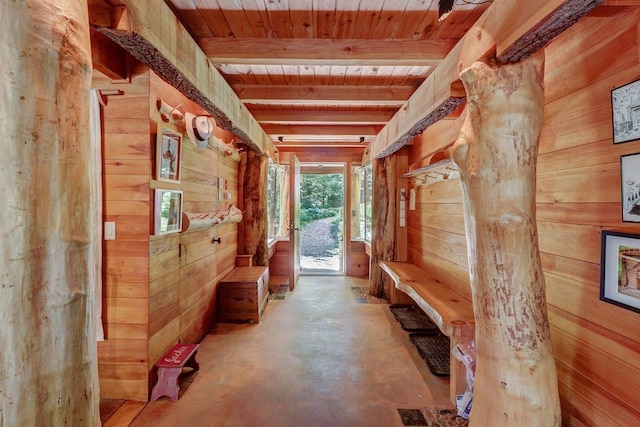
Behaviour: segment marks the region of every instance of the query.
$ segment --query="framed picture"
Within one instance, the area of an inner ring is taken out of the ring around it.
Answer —
[[[640,235],[611,231],[602,231],[601,242],[601,266],[600,299],[608,302],[640,313]]]
[[[622,220],[625,222],[640,222],[640,153],[627,155],[621,157],[621,174],[622,204]]]
[[[640,139],[640,80],[638,80],[615,89],[611,91],[613,140],[614,144]]]
[[[180,182],[180,177],[182,139],[182,135],[171,130],[159,124],[158,128],[156,146],[156,180],[170,182]]]
[[[162,189],[155,189],[154,217],[154,234],[159,235],[180,232],[182,228],[182,212],[183,192],[181,191]]]

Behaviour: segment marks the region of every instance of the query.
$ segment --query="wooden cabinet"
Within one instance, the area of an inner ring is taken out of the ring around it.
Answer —
[[[218,322],[227,323],[259,323],[263,311],[266,305],[269,289],[269,271],[267,266],[247,266],[245,267],[237,267],[230,273],[221,280],[218,286]]]

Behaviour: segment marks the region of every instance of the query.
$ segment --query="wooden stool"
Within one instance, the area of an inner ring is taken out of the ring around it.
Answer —
[[[155,401],[160,397],[166,395],[174,402],[178,400],[179,385],[178,380],[184,366],[190,367],[195,371],[199,370],[199,365],[195,358],[199,344],[177,344],[172,348],[155,364],[158,369],[158,380],[152,391],[151,397],[151,401]]]

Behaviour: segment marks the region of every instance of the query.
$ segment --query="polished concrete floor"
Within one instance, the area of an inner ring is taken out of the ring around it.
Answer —
[[[174,403],[164,397],[155,402],[140,405],[130,426],[188,426],[279,427],[296,426],[403,426],[397,409],[418,409],[451,408],[448,398],[448,377],[437,377],[431,373],[385,304],[357,304],[350,286],[367,286],[366,280],[335,276],[303,276],[295,290],[286,294],[285,300],[269,300],[261,323],[256,325],[218,324],[202,342],[197,356],[201,369],[193,375],[185,375],[178,401]]]

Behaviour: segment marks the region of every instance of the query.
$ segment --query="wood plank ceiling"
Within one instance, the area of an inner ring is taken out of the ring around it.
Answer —
[[[488,7],[491,0],[455,0],[452,13],[445,19],[439,21],[437,0],[165,0],[211,61],[278,147],[325,146],[360,146],[368,144]]]

